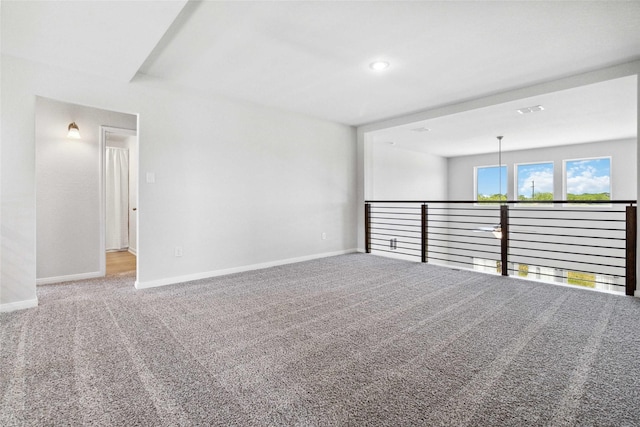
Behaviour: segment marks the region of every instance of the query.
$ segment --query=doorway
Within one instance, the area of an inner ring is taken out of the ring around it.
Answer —
[[[103,197],[104,203],[102,227],[104,247],[104,271],[106,276],[136,273],[137,255],[137,161],[138,146],[136,131],[105,126],[101,126],[101,142],[103,157],[102,165],[103,169]]]
[[[138,124],[138,115],[100,109],[36,96],[35,125],[36,194],[36,281],[38,285],[88,279],[105,276],[104,201],[106,131],[112,131],[117,134],[136,135]],[[138,142],[136,137],[134,146],[135,150],[130,149],[130,163],[133,167],[130,181],[137,186]],[[69,137],[68,128],[74,122],[81,136]],[[137,248],[137,230],[132,229],[136,244],[129,249]],[[133,203],[137,203],[137,187],[134,199],[132,193]]]
[[[136,273],[137,256],[128,251],[106,251],[106,276],[118,276],[132,274]]]

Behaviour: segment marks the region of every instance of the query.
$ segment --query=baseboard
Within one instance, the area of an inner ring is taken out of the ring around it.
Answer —
[[[42,285],[56,283],[74,281],[79,280],[83,280],[101,277],[104,277],[104,274],[99,272],[92,272],[88,273],[84,273],[71,275],[52,277],[36,279],[36,285]]]
[[[128,250],[128,252],[136,256],[137,256],[137,250],[133,248],[129,247]]]
[[[0,312],[8,312],[25,309],[37,307],[38,305],[38,298],[34,298],[36,299],[19,301],[11,303],[0,304]]]
[[[420,262],[420,258],[417,258],[416,256],[401,254],[402,253],[385,252],[381,252],[374,250],[372,250],[370,254],[373,255],[384,257],[388,258],[401,260],[415,262]]]
[[[237,273],[267,268],[317,259],[357,252],[356,248],[340,251],[317,254],[306,256],[268,262],[226,269],[199,273],[162,279],[141,282],[136,280],[135,285],[135,289],[143,289],[169,285],[203,279],[227,275]]]

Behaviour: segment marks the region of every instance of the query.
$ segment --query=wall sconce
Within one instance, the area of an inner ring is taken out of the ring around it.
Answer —
[[[67,137],[69,138],[76,139],[80,139],[80,135],[78,125],[74,122],[73,122],[69,124],[68,129],[68,133]]]

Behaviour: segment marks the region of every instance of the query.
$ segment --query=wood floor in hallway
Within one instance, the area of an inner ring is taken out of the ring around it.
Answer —
[[[127,251],[121,251],[117,252],[107,252],[106,257],[106,275],[111,276],[136,271],[136,256]]]

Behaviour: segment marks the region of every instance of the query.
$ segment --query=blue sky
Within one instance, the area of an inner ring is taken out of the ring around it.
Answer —
[[[566,178],[566,192],[572,194],[579,194],[610,193],[610,183],[611,163],[610,158],[599,158],[597,159],[574,160],[565,162]],[[553,192],[553,181],[554,173],[553,162],[547,163],[525,164],[517,165],[517,185],[518,195],[524,195],[531,198],[531,189],[532,180],[535,184],[535,193]],[[478,167],[477,174],[478,194],[491,195],[499,193],[499,168],[495,167]],[[507,171],[505,166],[502,166],[502,194],[507,193]]]
[[[566,178],[567,194],[586,194],[601,193],[605,192],[610,193],[610,179],[611,165],[610,158],[601,158],[599,159],[578,160],[572,161],[566,161],[565,165],[566,171]]]
[[[478,195],[485,195],[487,196],[499,193],[499,170],[498,165],[494,167],[479,167],[477,170],[477,175]],[[507,194],[507,173],[506,166],[502,166],[502,194]]]
[[[535,193],[553,193],[553,178],[554,174],[553,167],[553,163],[549,163],[523,164],[517,166],[517,180],[518,196],[523,195],[530,198],[532,195],[532,182],[535,184]]]

